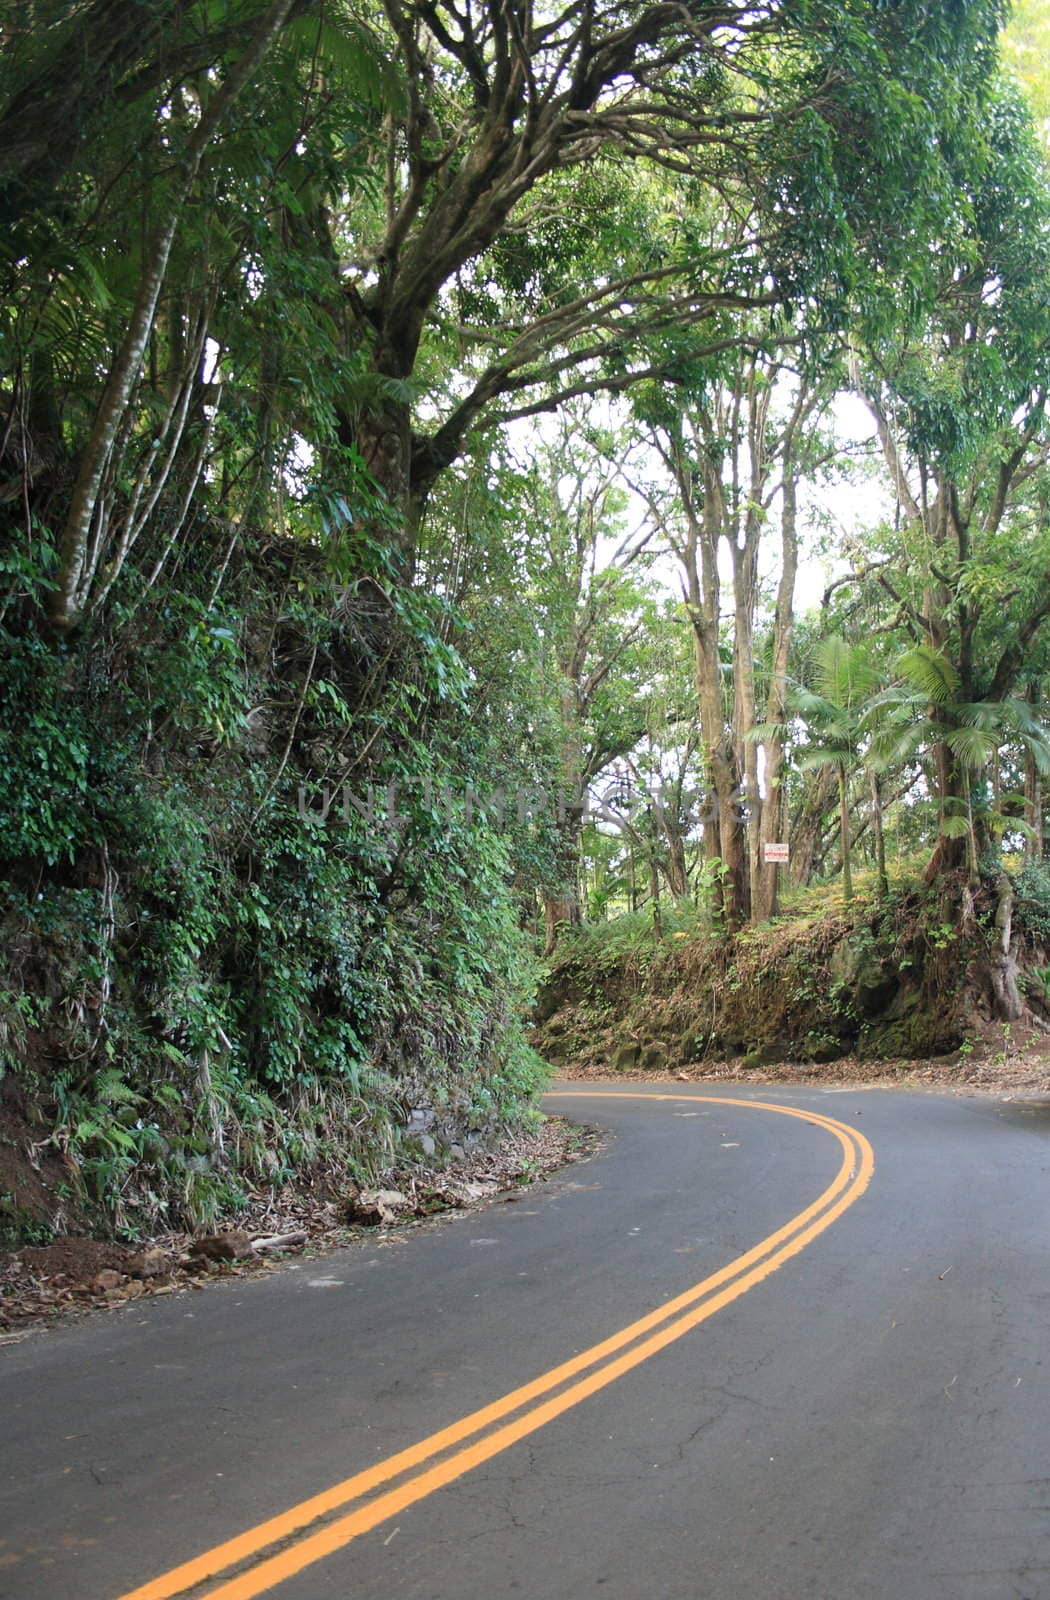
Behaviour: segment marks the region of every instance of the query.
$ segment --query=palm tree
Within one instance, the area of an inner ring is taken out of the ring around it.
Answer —
[[[811,654],[810,687],[797,687],[790,699],[791,707],[806,726],[809,743],[796,762],[800,768],[833,767],[838,781],[843,899],[848,905],[853,895],[849,816],[849,792],[852,776],[863,763],[862,752],[872,700],[883,678],[868,648],[862,644],[850,644],[837,633],[819,642]],[[885,880],[884,850],[882,846],[881,806],[878,802],[877,780],[873,791],[876,801],[873,823],[880,862],[880,884]]]
[[[956,670],[946,655],[931,645],[918,645],[901,655],[894,665],[898,682],[876,698],[869,707],[872,759],[881,769],[915,759],[925,750],[943,749],[966,788],[966,796],[953,795],[940,785],[938,840],[965,839],[967,870],[972,881],[978,876],[978,858],[971,793],[973,778],[992,761],[1003,744],[1019,744],[1042,776],[1050,772],[1050,738],[1035,706],[1018,697],[970,702],[959,700],[960,685]],[[1024,831],[1027,826],[990,811],[988,820],[1001,829],[1013,825]]]
[[[837,775],[844,902],[850,903],[853,893],[849,816],[849,794],[852,777],[865,762],[863,752],[873,698],[884,679],[867,645],[849,643],[839,635],[831,635],[818,643],[811,654],[807,684],[795,684],[788,695],[787,710],[806,727],[807,747],[794,759],[797,768],[832,768]],[[885,887],[885,859],[878,777],[872,767],[873,819],[881,887]],[[757,725],[750,734],[753,739],[768,739],[777,730],[770,725]],[[790,723],[780,733],[789,731]]]

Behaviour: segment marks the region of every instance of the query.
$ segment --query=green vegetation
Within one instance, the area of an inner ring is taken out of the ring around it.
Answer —
[[[327,1171],[370,1179],[413,1150],[421,1113],[438,1152],[529,1117],[545,1068],[525,1035],[543,959],[572,964],[587,1005],[604,1006],[583,965],[615,987],[643,970],[733,993],[784,956],[772,1031],[797,1045],[793,1008],[811,1006],[802,945],[874,944],[858,968],[912,962],[922,1015],[960,970],[951,929],[967,942],[972,984],[1011,1025],[1046,1010],[1045,776],[1050,550],[1050,197],[1043,153],[1019,90],[999,66],[1000,5],[844,0],[732,10],[720,5],[438,9],[425,0],[35,1],[16,7],[0,38],[0,1148],[31,1145],[56,1164],[55,1206],[97,1228],[204,1222],[237,1209],[251,1190]],[[1034,13],[1021,6],[1006,47],[1033,96]],[[0,1168],[0,1221],[11,1232],[42,1225]],[[899,1017],[898,1036],[934,1049],[940,1036]],[[801,893],[837,900],[823,915],[799,915]],[[773,866],[766,847],[789,840],[790,865]]]

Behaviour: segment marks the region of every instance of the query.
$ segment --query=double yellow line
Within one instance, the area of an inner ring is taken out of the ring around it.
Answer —
[[[809,1207],[732,1262],[601,1342],[457,1422],[122,1596],[120,1600],[252,1600],[495,1456],[633,1369],[760,1283],[825,1230],[865,1191],[875,1166],[869,1141],[848,1125],[813,1112],[776,1104],[711,1096],[580,1091],[569,1098],[686,1100],[769,1112],[808,1122],[834,1134],[843,1151],[837,1177]]]

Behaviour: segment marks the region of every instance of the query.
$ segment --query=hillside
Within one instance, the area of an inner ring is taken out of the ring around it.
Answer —
[[[886,1062],[917,1068],[930,1058],[952,1056],[958,1063],[1044,1041],[1050,1019],[1050,931],[1042,876],[1021,876],[1014,948],[1023,1008],[1011,1024],[998,1011],[995,971],[1000,940],[998,899],[988,890],[978,897],[970,927],[940,920],[936,896],[915,877],[899,876],[881,901],[869,873],[847,911],[836,888],[808,890],[794,896],[789,911],[774,921],[755,926],[731,941],[693,926],[679,927],[658,940],[643,917],[582,931],[552,967],[540,994],[533,1040],[540,1053],[560,1071],[668,1072],[685,1068],[698,1075],[730,1062],[746,1072],[791,1063],[799,1068],[845,1061],[867,1063],[870,1077]]]

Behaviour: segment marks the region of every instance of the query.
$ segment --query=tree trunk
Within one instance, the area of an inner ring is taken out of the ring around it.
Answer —
[[[939,834],[924,876],[929,885],[939,877],[952,875],[964,869],[969,873],[975,851],[972,844],[972,828],[970,824],[969,783],[957,764],[949,747],[942,743],[934,747],[934,768],[939,809]],[[944,833],[944,823],[949,816],[967,818],[966,834],[949,834]]]
[[[565,804],[559,819],[554,882],[542,887],[545,925],[545,955],[549,957],[555,949],[560,928],[579,926],[583,921],[580,894],[580,870],[583,809],[579,798],[574,797],[571,803]]]
[[[544,956],[549,958],[555,950],[560,932],[566,927],[576,927],[582,923],[582,912],[578,892],[572,891],[557,895],[543,889],[542,894],[544,910],[545,936]]]
[[[743,544],[732,541],[734,588],[733,703],[733,767],[743,780],[748,820],[746,835],[741,841],[741,868],[736,899],[738,917],[741,924],[752,915],[752,888],[761,874],[761,833],[763,801],[758,782],[759,746],[750,736],[756,723],[754,673],[754,614],[756,598],[759,520],[753,511],[746,519],[746,532]]]
[[[789,867],[789,879],[794,887],[804,887],[810,881],[825,819],[832,805],[835,785],[835,773],[833,767],[822,767],[809,774],[801,805],[791,827],[791,853]]]
[[[722,699],[721,664],[717,647],[717,635],[705,634],[694,625],[694,664],[704,751],[707,811],[703,831],[705,857],[720,864],[714,897],[716,914],[731,932],[740,927],[746,916],[746,870],[739,805],[738,781],[727,739]]]
[[[1030,831],[1026,837],[1025,846],[1026,859],[1032,863],[1042,862],[1044,855],[1043,820],[1043,799],[1041,775],[1032,752],[1026,748],[1024,767],[1024,818]],[[1033,688],[1029,699],[1038,700]]]
[[[839,766],[838,773],[840,824],[841,864],[844,902],[848,905],[852,901],[853,890],[852,879],[848,787],[846,770],[844,766]]]
[[[872,802],[872,827],[874,836],[878,889],[879,897],[885,897],[888,893],[888,877],[887,873],[881,785],[878,773],[872,768],[870,772],[870,778]]]
[[[672,828],[667,831],[667,854],[665,870],[669,892],[675,900],[687,899],[689,891],[688,875],[684,840],[677,829]]]
[[[787,718],[788,668],[793,625],[793,610],[798,558],[797,521],[797,488],[794,463],[790,458],[785,461],[782,521],[782,565],[775,613],[771,678],[765,712],[765,722],[775,728],[782,726]],[[752,915],[755,921],[767,920],[775,914],[779,867],[764,860],[764,845],[785,840],[787,816],[782,785],[784,760],[782,735],[775,731],[763,742],[765,794],[760,819],[757,861],[752,873]]]
[[[994,927],[994,942],[990,953],[988,978],[994,1012],[1000,1020],[1011,1023],[1021,1020],[1025,1009],[1018,983],[1020,972],[1013,945],[1012,919],[1014,896],[1012,885],[1007,874],[1001,871],[997,883],[997,906]]]
[[[658,859],[654,840],[649,858],[650,896],[652,908],[654,933],[659,940],[663,935],[663,926],[660,887],[660,876]]]

